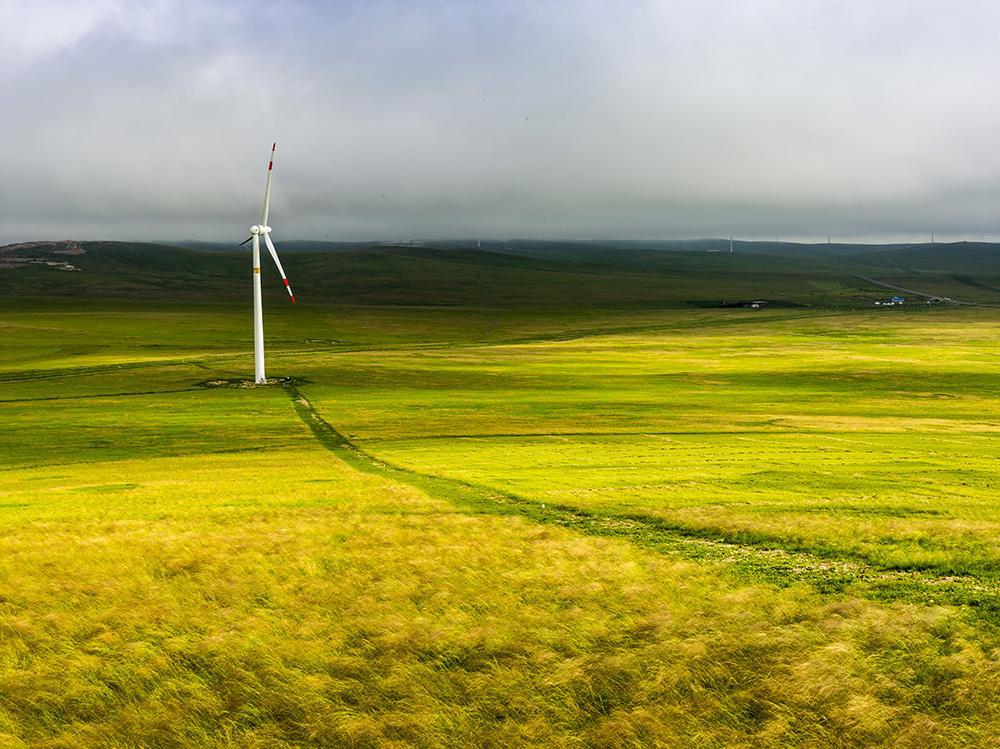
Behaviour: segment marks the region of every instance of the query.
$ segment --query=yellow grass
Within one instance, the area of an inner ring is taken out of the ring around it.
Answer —
[[[285,389],[198,388],[247,364],[202,356],[201,342],[191,353],[199,363],[10,381],[0,414],[0,747],[591,747],[996,746],[1000,737],[1000,643],[995,622],[964,607],[865,599],[848,585],[841,589],[754,576],[730,561],[695,560],[623,538],[585,535],[556,516],[500,514],[496,508],[474,507],[338,458],[301,422]],[[805,319],[762,342],[760,327],[520,345],[273,356],[272,373],[295,374],[325,417],[376,455],[420,471],[519,492],[527,508],[556,502],[613,518],[622,512],[722,535],[754,532],[832,562],[867,555],[873,571],[891,562],[965,564],[983,585],[995,556],[994,433],[968,426],[992,422],[996,401],[972,369],[990,355],[984,325],[953,325],[967,334],[939,358],[956,383],[946,389],[928,364],[899,398],[866,375],[845,386],[854,355],[879,358],[866,339],[821,346],[817,336],[863,331]],[[912,392],[937,409],[905,434],[865,428],[872,405],[895,424],[911,406]],[[885,332],[901,346],[926,348],[932,335],[908,323]],[[764,356],[760,347],[788,345],[789,359]],[[777,385],[758,370],[765,366],[788,376]],[[914,468],[888,477],[880,469],[889,464]],[[700,313],[676,322],[694,326],[707,318]],[[809,374],[824,356],[832,367]],[[935,481],[918,483],[930,464]],[[900,375],[887,358],[882,374]]]

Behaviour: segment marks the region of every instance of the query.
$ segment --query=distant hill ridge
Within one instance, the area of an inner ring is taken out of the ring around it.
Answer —
[[[282,242],[279,247],[287,273],[301,303],[395,305],[659,307],[689,305],[712,306],[739,300],[759,299],[782,305],[846,307],[869,306],[889,288],[872,283],[872,279],[931,295],[984,304],[1000,304],[1000,244],[977,242],[941,244],[834,245],[836,252],[825,252],[830,245],[735,241],[734,253],[715,251],[730,244],[727,240],[659,241],[490,241],[454,240],[429,243],[370,243]],[[158,243],[59,240],[22,243],[0,247],[0,296],[159,299],[242,303],[248,296],[249,254],[247,248],[199,243],[192,248]],[[265,254],[265,294],[277,301],[287,303],[277,276]]]

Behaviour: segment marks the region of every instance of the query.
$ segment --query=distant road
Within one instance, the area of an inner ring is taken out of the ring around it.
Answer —
[[[931,294],[903,287],[878,280],[869,276],[857,275],[855,277],[871,284],[893,290],[907,293],[927,299],[936,299],[955,304],[973,306],[981,306],[976,303],[959,300],[952,298]]]

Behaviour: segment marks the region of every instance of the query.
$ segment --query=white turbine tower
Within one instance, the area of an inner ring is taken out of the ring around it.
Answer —
[[[264,197],[260,217],[260,223],[250,227],[251,236],[240,245],[252,242],[253,319],[254,339],[255,383],[260,384],[266,383],[264,360],[264,352],[260,265],[260,238],[262,234],[266,245],[282,278],[293,303],[295,299],[291,287],[282,267],[273,243],[270,237],[271,227],[267,225],[269,206],[269,196],[271,175],[276,144],[273,144],[266,177]]]

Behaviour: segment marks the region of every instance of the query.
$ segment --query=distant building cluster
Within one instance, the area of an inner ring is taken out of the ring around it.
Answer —
[[[883,300],[876,300],[875,303],[876,306],[897,306],[905,304],[906,300],[904,297],[898,296],[892,296],[887,299]]]
[[[907,299],[900,296],[893,296],[889,298],[875,301],[875,306],[899,306],[907,303]],[[929,296],[923,302],[928,305],[935,305],[948,303],[952,301],[949,297]]]

